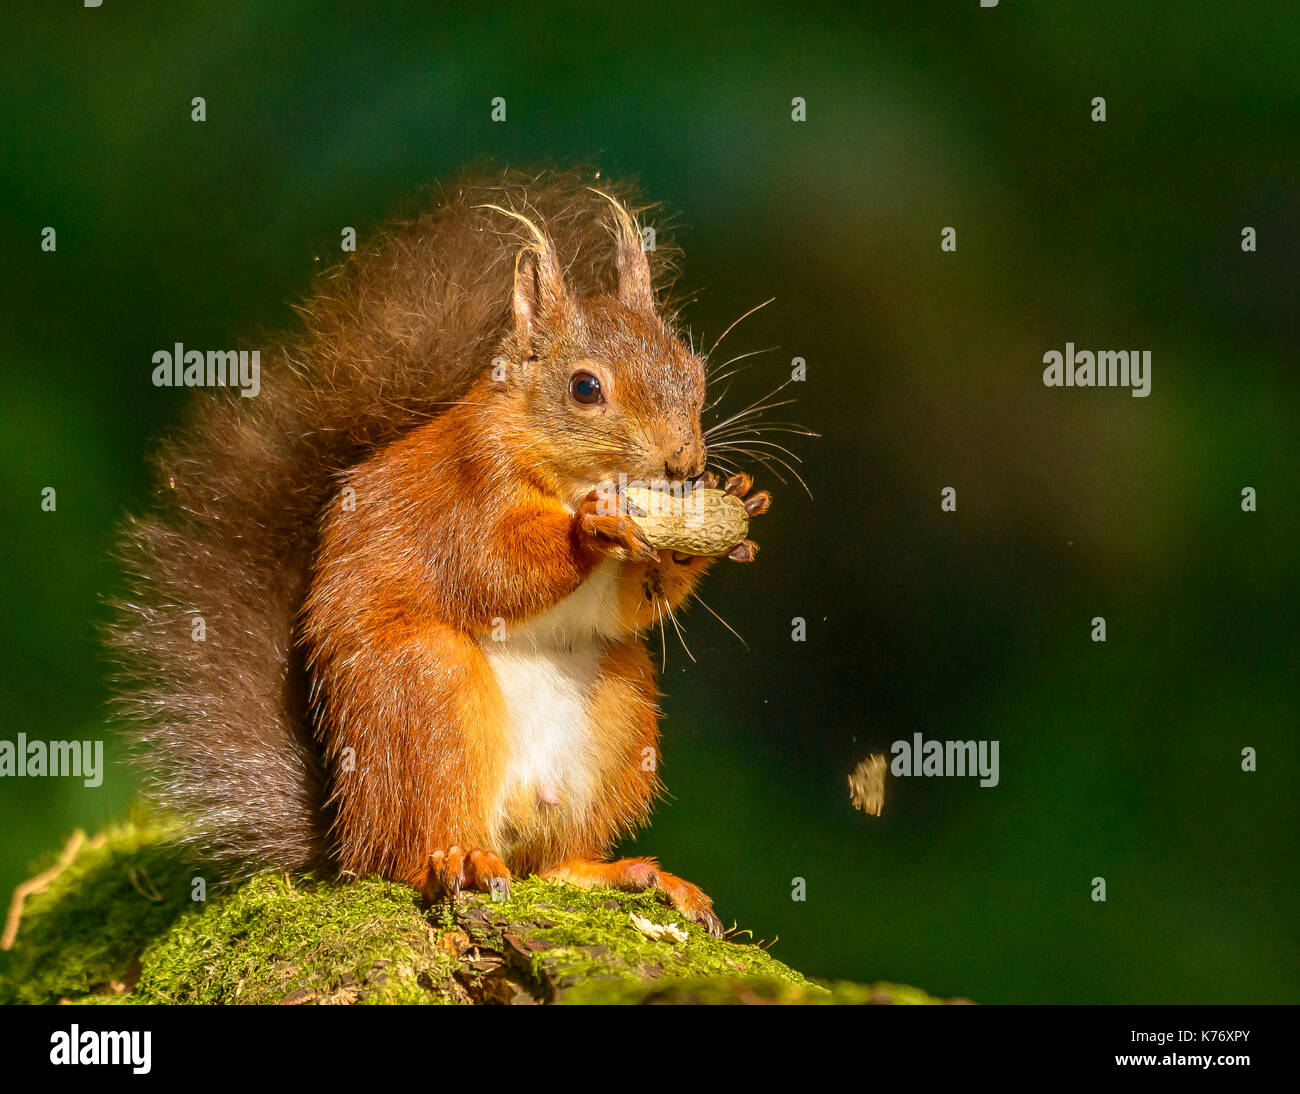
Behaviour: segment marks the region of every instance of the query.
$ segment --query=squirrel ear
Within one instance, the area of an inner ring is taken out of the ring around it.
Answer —
[[[513,315],[517,333],[524,342],[531,344],[534,337],[536,324],[540,315],[553,309],[564,295],[563,281],[555,282],[553,256],[527,246],[517,254],[513,293]]]
[[[655,305],[651,274],[639,231],[633,218],[626,208],[616,199],[610,195],[594,188],[589,188],[612,205],[615,215],[614,233],[617,250],[618,288],[617,294],[620,301],[632,308],[653,312]]]
[[[501,213],[519,222],[532,238],[516,255],[513,291],[513,312],[516,331],[525,342],[531,342],[539,316],[567,305],[569,296],[552,242],[542,229],[532,220],[520,213],[492,204],[480,206]]]

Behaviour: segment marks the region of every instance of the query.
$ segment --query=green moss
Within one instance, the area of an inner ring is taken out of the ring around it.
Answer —
[[[0,1002],[43,1003],[82,998],[93,993],[111,991],[110,985],[132,980],[145,945],[166,932],[183,909],[174,894],[188,885],[189,873],[165,847],[162,830],[131,826],[111,831],[82,847],[75,861],[42,892],[26,898],[16,946],[0,967]]]
[[[512,899],[494,905],[483,898],[469,915],[510,922],[522,946],[521,955],[534,979],[551,986],[558,1001],[584,1001],[603,980],[635,985],[686,978],[769,979],[800,986],[811,986],[809,981],[756,946],[716,940],[687,923],[654,892],[631,894],[603,888],[587,890],[531,879],[512,886]],[[634,912],[658,924],[674,922],[686,929],[686,943],[649,940],[633,927],[629,916]]]
[[[517,880],[507,901],[466,893],[455,904],[426,909],[410,887],[374,879],[317,881],[264,874],[234,886],[209,886],[205,901],[192,899],[206,875],[169,846],[163,829],[135,825],[116,829],[87,844],[45,890],[27,898],[15,947],[0,963],[0,1002],[251,1003],[332,1003],[919,1002],[937,1002],[915,988],[814,984],[755,945],[713,939],[681,919],[657,894],[580,889],[535,879]],[[684,943],[648,940],[631,925],[630,911],[658,923],[679,922],[689,935]]]
[[[915,988],[885,983],[864,985],[847,982],[828,984],[777,977],[683,978],[659,981],[638,982],[608,978],[590,982],[565,993],[562,1002],[588,1004],[677,1004],[710,1005],[744,1004],[759,1005],[791,1005],[940,1004],[946,1002]]]
[[[449,978],[454,970],[455,958],[438,949],[439,933],[419,910],[416,894],[407,887],[373,880],[355,885],[296,883],[280,875],[252,878],[230,896],[214,899],[206,909],[186,912],[163,937],[146,947],[136,994],[150,1002],[199,1003],[308,1001],[317,1002],[437,1002],[439,997],[424,986]]]

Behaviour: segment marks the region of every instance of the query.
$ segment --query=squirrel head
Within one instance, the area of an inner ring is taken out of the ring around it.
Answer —
[[[529,465],[575,502],[598,484],[617,481],[620,474],[643,483],[691,480],[704,474],[706,453],[701,421],[706,382],[705,362],[678,339],[656,308],[650,270],[634,221],[621,204],[604,194],[614,208],[618,274],[616,291],[579,297],[567,286],[553,245],[543,230],[522,215],[501,209],[524,225],[532,238],[516,257],[511,324],[501,349],[505,364],[496,374],[497,411],[510,420],[509,437],[515,439]]]

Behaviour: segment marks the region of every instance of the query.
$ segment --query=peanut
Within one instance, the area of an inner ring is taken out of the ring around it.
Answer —
[[[722,490],[696,487],[682,493],[638,487],[626,487],[623,492],[627,500],[646,515],[632,511],[632,518],[655,547],[698,556],[713,556],[725,554],[745,539],[748,533],[749,515],[740,499]]]

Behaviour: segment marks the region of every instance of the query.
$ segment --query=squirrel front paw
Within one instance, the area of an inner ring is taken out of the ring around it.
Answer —
[[[581,540],[588,548],[606,556],[629,562],[644,563],[659,563],[660,556],[642,530],[630,516],[630,502],[616,491],[605,487],[598,487],[590,493],[579,508],[574,518]]]
[[[723,488],[728,493],[742,500],[748,513],[751,518],[764,514],[770,509],[772,502],[770,491],[764,490],[752,493],[753,483],[752,477],[745,473],[737,473],[728,478]],[[754,540],[747,538],[728,552],[727,557],[734,561],[746,563],[754,561],[759,549]],[[714,490],[718,485],[717,476],[710,472],[699,480],[699,486]]]
[[[496,894],[503,893],[506,900],[510,893],[510,871],[496,853],[477,849],[465,850],[454,844],[445,850],[435,850],[429,857],[427,876],[421,888],[422,895],[430,902],[453,898],[463,889],[475,889]]]

